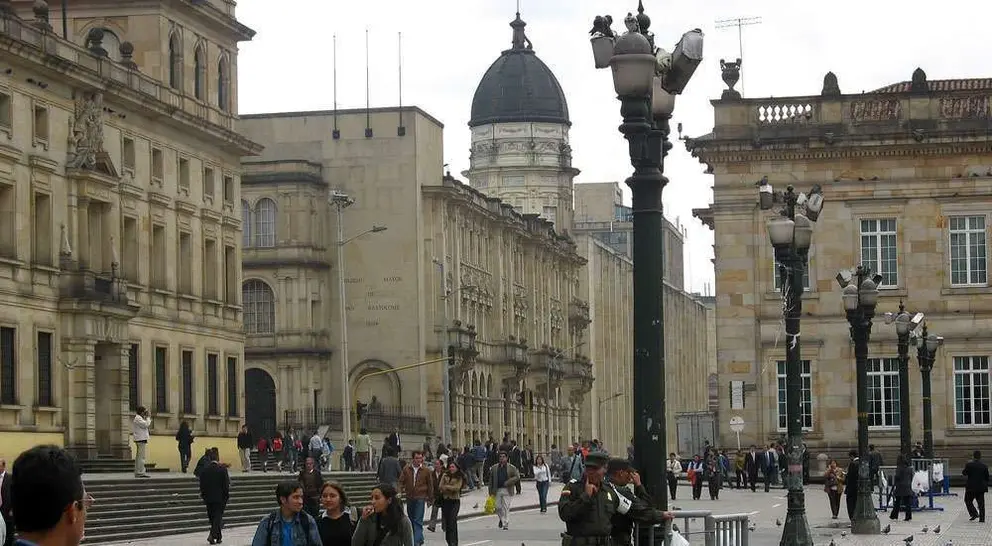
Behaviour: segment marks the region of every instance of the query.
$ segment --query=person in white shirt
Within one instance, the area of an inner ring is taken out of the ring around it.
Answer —
[[[551,475],[550,467],[546,463],[542,455],[536,455],[532,468],[539,497],[540,513],[547,513],[547,496],[550,485]]]
[[[677,458],[676,454],[673,452],[669,454],[669,459],[666,465],[666,477],[671,500],[675,500],[677,491],[678,479],[682,471],[682,467],[680,462]]]
[[[135,463],[134,471],[136,477],[143,478],[149,478],[145,468],[145,462],[147,451],[147,445],[149,438],[149,429],[152,423],[147,409],[143,406],[139,406],[136,411],[132,426],[132,433],[136,448]]]

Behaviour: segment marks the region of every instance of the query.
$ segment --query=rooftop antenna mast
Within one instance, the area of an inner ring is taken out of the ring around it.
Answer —
[[[739,17],[735,18],[725,19],[715,21],[715,29],[737,28],[738,32],[739,46],[739,58],[743,59],[743,27],[748,26],[757,25],[762,23],[762,17]],[[742,66],[740,73],[741,94],[743,95],[745,90],[744,79],[744,71]]]
[[[338,125],[338,109],[337,86],[337,68],[336,64],[337,56],[337,43],[336,34],[333,34],[333,41],[332,69],[333,73],[333,93],[334,109],[332,138],[336,140],[340,138],[340,131]]]
[[[373,138],[373,131],[371,127],[370,96],[370,79],[369,56],[369,28],[366,29],[365,44],[366,76],[366,119],[365,138]]]
[[[398,66],[399,88],[399,98],[398,119],[397,136],[402,137],[406,135],[406,129],[403,123],[403,116],[402,118],[403,108],[402,98],[403,92],[403,68],[402,63],[403,59],[402,54],[402,32],[398,32]]]

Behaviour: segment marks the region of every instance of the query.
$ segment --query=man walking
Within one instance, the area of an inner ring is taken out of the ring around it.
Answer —
[[[370,457],[371,447],[372,441],[366,429],[362,428],[360,430],[356,440],[355,449],[357,460],[357,470],[361,472],[366,472],[371,470]]]
[[[222,543],[223,515],[230,496],[230,478],[227,468],[219,463],[219,450],[214,447],[209,450],[207,454],[209,461],[201,471],[199,478],[200,491],[201,497],[204,502],[210,527],[208,538],[208,544]]]
[[[971,521],[978,519],[980,523],[984,523],[986,515],[985,508],[985,494],[988,490],[988,486],[990,478],[989,471],[987,465],[981,461],[981,452],[977,450],[973,452],[973,459],[966,464],[963,470],[963,474],[966,478],[965,494],[964,501]],[[977,502],[977,510],[972,502]]]
[[[149,438],[149,429],[152,423],[147,409],[143,406],[139,406],[136,411],[132,426],[132,433],[136,448],[134,472],[136,477],[141,478],[150,478],[146,472],[145,463],[147,451],[147,445]]]
[[[512,497],[520,480],[519,470],[508,462],[509,458],[508,454],[504,451],[499,453],[497,464],[490,469],[489,494],[496,498],[496,511],[499,521],[499,529],[508,530]]]
[[[424,455],[421,451],[414,451],[412,458],[412,463],[403,469],[400,479],[401,491],[406,495],[406,507],[407,515],[410,520],[413,530],[415,546],[420,546],[424,544],[423,523],[426,505],[435,500],[434,481],[429,470],[423,467]]]
[[[756,492],[756,485],[759,466],[759,456],[755,445],[751,445],[750,450],[745,457],[744,467],[744,471],[746,475],[747,482],[752,492]]]
[[[237,437],[237,445],[241,462],[242,472],[250,472],[251,468],[250,457],[250,453],[252,446],[252,437],[248,430],[247,426],[243,425]]]
[[[86,514],[93,500],[85,491],[81,478],[81,470],[73,457],[59,447],[49,445],[36,447],[22,453],[14,462],[11,477],[11,512],[15,514],[18,535],[17,546],[45,545],[78,546],[84,536]]]

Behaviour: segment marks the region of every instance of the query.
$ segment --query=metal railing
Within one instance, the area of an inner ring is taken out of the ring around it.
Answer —
[[[673,536],[661,537],[665,526],[659,525],[634,529],[634,544],[640,546],[652,546],[656,544],[672,545],[675,531],[692,545],[715,546],[749,546],[749,515],[744,513],[738,514],[723,514],[715,515],[710,511],[701,510],[697,511],[673,511],[674,519],[672,526]]]
[[[365,428],[371,432],[391,432],[398,429],[401,434],[412,434],[425,435],[432,432],[425,417],[413,407],[401,406],[387,406],[381,405],[374,408],[368,408],[364,413],[361,420],[357,420],[355,411],[348,412],[353,423],[358,422],[360,428]],[[315,430],[322,426],[328,426],[331,431],[339,431],[343,429],[342,425],[343,413],[341,407],[319,407],[294,410],[288,410],[284,411],[283,431],[291,427],[300,430]]]

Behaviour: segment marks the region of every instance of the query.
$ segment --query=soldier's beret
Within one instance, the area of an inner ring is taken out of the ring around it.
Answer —
[[[633,468],[631,464],[627,459],[617,458],[610,458],[607,465],[607,473],[611,474],[622,471],[629,470]]]
[[[592,452],[587,455],[584,463],[586,467],[602,468],[607,465],[609,461],[609,457],[603,453],[597,452]]]

